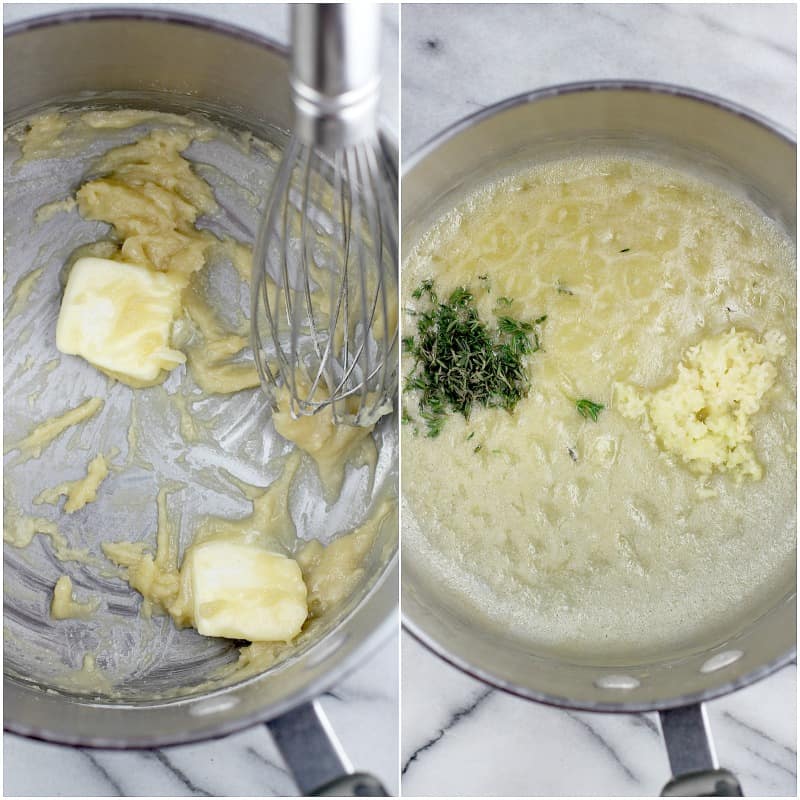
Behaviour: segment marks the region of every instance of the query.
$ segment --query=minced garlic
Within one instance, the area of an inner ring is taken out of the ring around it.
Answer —
[[[641,390],[625,384],[615,386],[615,406],[625,417],[642,420],[646,429],[652,431],[660,445],[668,452],[681,458],[694,473],[707,478],[715,471],[731,473],[737,481],[747,478],[760,479],[764,471],[754,452],[751,418],[760,408],[764,396],[774,384],[777,376],[776,361],[786,353],[786,336],[776,331],[769,331],[760,342],[750,333],[732,329],[726,333],[705,339],[687,350],[674,382],[656,391]]]

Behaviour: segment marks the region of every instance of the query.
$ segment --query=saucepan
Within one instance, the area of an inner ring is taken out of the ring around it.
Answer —
[[[741,192],[796,237],[796,144],[791,136],[755,114],[717,98],[673,86],[636,82],[600,82],[559,86],[512,98],[459,122],[432,140],[402,166],[402,251],[407,254],[435,220],[456,205],[472,186],[502,173],[505,167],[584,152],[587,147],[635,151],[697,168]],[[419,641],[454,666],[484,682],[524,698],[565,708],[601,712],[658,712],[673,776],[665,795],[737,795],[741,789],[732,774],[718,768],[702,703],[763,678],[794,659],[796,651],[796,564],[788,562],[783,574],[735,623],[720,627],[710,619],[705,639],[674,652],[664,652],[627,663],[579,663],[577,658],[539,652],[496,629],[466,617],[457,600],[441,588],[404,538],[403,549],[402,609],[405,628]],[[725,582],[725,573],[712,579]],[[795,496],[785,498],[794,507]]]
[[[4,694],[5,728],[18,734],[70,745],[115,748],[156,747],[217,737],[266,721],[301,791],[363,795],[383,793],[377,781],[352,771],[314,698],[368,658],[371,652],[393,633],[398,591],[396,523],[381,530],[356,588],[333,621],[317,637],[262,674],[217,684],[208,680],[207,667],[229,657],[228,650],[192,633],[165,628],[169,653],[155,653],[160,669],[144,672],[117,696],[71,692],[47,683],[47,670],[57,662],[77,667],[75,642],[82,642],[83,628],[52,628],[45,612],[57,565],[45,545],[36,542],[24,551],[6,547],[6,620]],[[291,126],[287,50],[252,33],[189,16],[153,11],[97,9],[45,17],[5,29],[5,125],[11,126],[30,115],[55,106],[101,109],[123,105],[183,114],[198,114],[235,132],[279,143]],[[397,420],[393,414],[375,429],[380,452],[372,495],[394,493],[397,480]],[[34,335],[6,337],[6,354],[13,369],[28,349],[47,336],[58,295],[56,263],[51,298],[42,298]],[[28,244],[7,235],[6,284],[13,287],[32,265],[21,263],[20,252]],[[132,608],[110,625],[109,641],[125,642],[124,626],[144,623]],[[19,421],[18,397],[6,387],[6,432]],[[7,200],[5,215],[26,238],[24,215]],[[122,604],[125,586],[102,583]],[[75,381],[65,373],[57,380],[67,395]],[[34,193],[47,183],[41,172],[27,187]],[[13,195],[14,167],[7,164],[8,195]],[[384,135],[389,152],[396,161],[397,145]],[[123,643],[117,660],[136,657],[136,647],[125,657]],[[181,683],[199,688],[181,692]]]

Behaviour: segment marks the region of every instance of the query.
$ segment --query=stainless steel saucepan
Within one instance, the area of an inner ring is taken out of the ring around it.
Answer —
[[[632,82],[602,82],[555,87],[510,99],[466,119],[437,136],[402,166],[402,252],[407,253],[435,220],[458,203],[469,188],[513,165],[585,152],[588,146],[665,157],[734,185],[794,236],[796,216],[796,145],[791,136],[750,112],[710,96],[675,87]],[[659,712],[673,777],[663,792],[668,795],[737,795],[741,789],[733,775],[717,766],[702,703],[762,678],[792,660],[796,652],[796,564],[786,564],[785,578],[768,587],[757,605],[724,631],[710,624],[706,641],[679,652],[666,652],[633,664],[582,663],[550,653],[537,653],[493,629],[466,618],[455,599],[425,577],[414,551],[403,545],[402,607],[405,627],[423,644],[459,669],[495,687],[529,699],[566,708],[606,712]]]
[[[364,660],[394,632],[398,579],[396,529],[382,531],[365,563],[359,584],[334,621],[282,663],[246,680],[213,683],[214,668],[236,656],[231,646],[172,628],[168,620],[142,620],[136,613],[134,593],[77,565],[55,563],[47,545],[36,540],[25,551],[6,546],[4,723],[14,733],[71,745],[117,748],[155,747],[216,737],[266,721],[302,792],[353,795],[381,794],[380,785],[367,775],[353,774],[314,698]],[[54,106],[103,108],[126,106],[202,116],[237,132],[248,132],[268,142],[284,142],[291,117],[286,49],[251,33],[188,16],[150,11],[96,9],[40,18],[5,29],[5,126]],[[82,180],[81,165],[68,157],[15,171],[16,152],[6,159],[6,303],[16,282],[44,259],[46,266],[25,311],[7,322],[6,376],[17,370],[17,383],[5,389],[5,434],[13,441],[32,420],[19,386],[38,374],[36,365],[54,355],[52,335],[59,302],[58,277],[66,255],[57,248],[97,239],[102,227],[80,228],[88,223],[72,213],[34,226],[32,213],[40,199],[59,200],[73,192]],[[380,494],[394,494],[397,480],[397,422],[395,414],[376,429],[380,454],[374,483],[349,481],[351,493],[330,509],[307,499],[302,516],[319,536],[347,529],[349,513],[363,514]],[[106,451],[117,431],[128,426],[118,415],[132,400],[123,387],[111,387],[73,360],[63,359],[49,378],[42,377],[32,402],[37,420],[90,391],[108,392],[101,440],[90,443]],[[118,696],[79,694],[47,683],[54,666],[79,668],[81,647],[105,642],[107,658],[125,678]],[[53,580],[60,570],[73,571],[80,585],[111,594],[117,609],[103,607],[96,620],[53,624],[46,612]],[[251,175],[246,148],[221,144],[202,151],[211,184],[221,173],[213,159],[227,157],[264,207],[271,165],[263,152]],[[15,492],[24,494],[30,484],[52,479],[58,464],[79,463],[57,442],[48,451],[48,458],[5,473]],[[253,234],[259,211],[251,201],[231,209],[230,182],[221,185],[221,204],[230,214],[216,222],[239,240]],[[115,513],[112,500],[100,496],[90,510],[86,529],[76,526],[74,544],[96,550],[104,512]],[[214,420],[240,415],[244,424],[261,412],[256,391],[233,398],[224,411],[208,400]],[[283,452],[277,436],[262,417],[251,429],[265,454]],[[154,518],[132,517],[127,535],[152,539]],[[188,487],[183,513],[208,500],[208,491]],[[153,477],[142,474],[123,488],[133,492]],[[144,443],[159,460],[159,442]],[[388,149],[396,160],[397,144],[387,140]],[[165,468],[175,468],[174,453]],[[165,427],[164,446],[172,434]]]

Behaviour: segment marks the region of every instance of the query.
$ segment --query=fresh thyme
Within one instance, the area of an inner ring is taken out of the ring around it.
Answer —
[[[576,408],[579,414],[585,419],[591,418],[596,423],[599,415],[599,413],[606,407],[602,404],[594,403],[593,401],[584,398],[576,401]]]
[[[428,437],[438,437],[448,413],[459,413],[468,419],[475,405],[513,411],[519,401],[528,395],[530,384],[524,359],[541,348],[538,328],[547,318],[543,316],[532,322],[525,322],[505,315],[497,317],[497,329],[492,331],[480,318],[471,291],[465,287],[456,288],[445,302],[439,302],[432,280],[423,282],[411,295],[416,300],[427,299],[429,310],[417,309],[416,335],[406,337],[403,342],[405,352],[414,358],[414,364],[405,381],[404,391],[419,391],[419,415],[426,423]]]
[[[429,279],[422,282],[419,287],[412,292],[412,297],[415,299],[420,299],[424,293],[428,293],[431,298],[431,302],[436,303],[436,297],[432,290],[433,284],[432,280]]]

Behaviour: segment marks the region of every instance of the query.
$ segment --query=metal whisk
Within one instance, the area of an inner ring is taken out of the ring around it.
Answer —
[[[294,417],[312,414],[331,406],[335,422],[370,424],[392,407],[397,383],[397,292],[398,270],[397,235],[397,171],[383,145],[377,129],[379,10],[374,4],[335,3],[293,5],[291,88],[295,126],[277,175],[262,224],[254,256],[251,326],[254,350],[263,385],[275,402],[278,393],[287,394]]]

